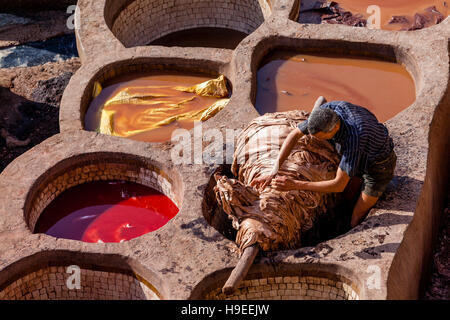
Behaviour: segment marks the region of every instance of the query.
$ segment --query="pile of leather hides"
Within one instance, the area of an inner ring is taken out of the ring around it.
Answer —
[[[301,246],[301,237],[302,233],[312,228],[319,216],[324,214],[338,202],[337,194],[330,194],[298,190],[285,192],[275,190],[270,185],[261,190],[257,190],[249,185],[253,180],[267,175],[272,171],[282,145],[287,136],[301,122],[307,119],[309,114],[303,111],[292,111],[283,113],[267,114],[253,120],[238,138],[233,164],[231,169],[234,179],[217,173],[215,177],[217,185],[213,188],[219,205],[232,221],[234,228],[238,230],[236,240],[241,252],[246,248],[255,244],[265,251],[279,250],[297,248]],[[320,140],[310,136],[303,136],[297,143],[289,156],[278,171],[278,176],[286,176],[296,180],[309,181],[320,181],[334,179],[340,159],[334,148],[328,141]]]

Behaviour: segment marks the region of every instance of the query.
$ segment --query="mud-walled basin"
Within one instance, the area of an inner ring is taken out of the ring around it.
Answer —
[[[164,289],[160,280],[154,277],[151,271],[145,269],[135,261],[130,261],[117,255],[105,255],[100,257],[92,254],[83,255],[76,252],[64,251],[41,252],[18,261],[9,268],[0,273],[0,300],[159,300],[163,298]],[[77,281],[73,275],[79,277]]]
[[[264,22],[264,17],[270,15],[270,6],[266,0],[247,0],[239,1],[233,0],[219,1],[215,0],[209,1],[176,1],[176,5],[164,5],[164,1],[128,0],[110,0],[105,3],[105,20],[114,35],[126,47],[144,45],[170,34],[185,30],[194,30],[200,28],[214,28],[218,37],[228,37],[225,33],[216,28],[225,28],[245,34],[250,34]]]
[[[195,121],[207,121],[227,105],[231,96],[231,90],[228,80],[223,76],[214,79],[203,74],[188,74],[171,71],[170,70],[148,73],[132,73],[116,77],[101,83],[95,82],[95,94],[85,115],[84,125],[87,130],[148,142],[161,142],[170,141],[175,130],[183,129],[188,130],[193,129]]]
[[[352,275],[348,270],[342,269],[336,266],[318,266],[298,265],[294,267],[289,265],[283,266],[275,273],[270,268],[259,265],[255,268],[247,275],[246,280],[241,283],[236,292],[228,296],[224,295],[221,291],[221,285],[225,281],[228,274],[227,270],[221,270],[207,276],[192,292],[191,299],[221,300],[225,299],[232,300],[356,300],[365,299],[365,293],[363,287],[357,278]]]
[[[84,183],[66,190],[52,201],[44,210],[37,221],[34,233],[44,233],[53,237],[70,239],[96,243],[115,242],[124,242],[159,229],[175,217],[179,210],[172,200],[157,190],[137,183],[120,180],[111,180],[107,181],[96,181]]]
[[[420,89],[419,84],[419,74],[416,65],[406,51],[387,46],[369,44],[365,45],[330,41],[297,40],[278,37],[270,39],[265,39],[258,44],[258,49],[254,51],[254,61],[253,70],[256,74],[256,80],[252,84],[252,101],[259,114],[296,110],[311,111],[317,98],[322,95],[329,101],[347,101],[367,108],[374,113],[381,122],[385,122],[413,104]]]
[[[385,122],[412,104],[416,98],[414,81],[404,66],[391,62],[354,56],[342,56],[329,54],[330,50],[324,50],[323,54],[303,54],[293,51],[273,51],[264,59],[258,72],[258,88],[255,106],[260,114],[296,110],[300,108],[310,112],[317,97],[324,96],[329,101],[347,101],[357,105],[363,106],[375,114],[380,122]]]
[[[44,232],[60,237],[91,242],[121,242],[123,236],[128,240],[154,230],[156,226],[151,227],[152,215],[165,216],[164,210],[168,210],[167,220],[155,222],[160,227],[166,223],[179,211],[176,204],[181,205],[181,194],[173,187],[173,180],[165,172],[141,159],[121,154],[107,154],[95,153],[63,161],[44,174],[35,184],[30,191],[25,209],[25,219],[33,232]],[[127,236],[116,234],[127,230],[122,228],[130,229],[134,228],[142,229],[135,234]],[[128,216],[118,217],[125,208],[129,208]],[[159,209],[158,201],[167,204]],[[121,225],[110,226],[122,219]],[[109,240],[102,239],[99,234],[104,234]],[[134,224],[130,221],[133,217],[137,219]]]
[[[233,93],[232,80],[224,66],[216,62],[204,63],[175,58],[162,58],[152,57],[132,58],[129,53],[124,53],[124,60],[99,65],[94,69],[81,70],[79,76],[91,78],[88,82],[82,81],[71,82],[66,92],[69,96],[63,105],[60,115],[60,123],[64,131],[74,128],[141,141],[157,143],[170,141],[175,130],[179,129],[192,130],[195,121],[207,122],[228,105]]]

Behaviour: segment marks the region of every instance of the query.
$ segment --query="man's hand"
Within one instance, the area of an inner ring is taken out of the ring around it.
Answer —
[[[282,191],[301,190],[302,188],[302,181],[298,181],[284,176],[283,177],[279,177],[275,179],[272,181],[272,185],[275,190]]]
[[[257,179],[255,179],[251,182],[251,186],[256,188],[259,189],[263,189],[270,184],[275,177],[277,175],[271,174],[264,176]]]
[[[275,163],[275,165],[272,171],[269,175],[263,176],[257,179],[255,179],[251,182],[251,186],[261,190],[270,185],[273,180],[276,176],[278,171],[282,166],[284,162],[288,157],[299,139],[304,135],[298,128],[294,128],[291,132],[287,137],[283,143],[281,147],[280,153]]]

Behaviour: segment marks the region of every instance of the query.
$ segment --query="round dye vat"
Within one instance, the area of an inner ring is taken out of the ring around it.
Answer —
[[[98,181],[84,184],[70,188],[62,193],[44,210],[36,224],[35,233],[44,233],[55,237],[95,243],[115,243],[130,240],[150,232],[157,230],[162,227],[178,213],[178,208],[168,197],[156,190],[136,183],[117,181]]]
[[[355,14],[362,14],[365,18],[369,18],[374,12],[367,13],[368,6],[376,5],[380,7],[381,23],[380,28],[386,30],[397,30],[408,29],[414,22],[414,16],[417,14],[423,15],[425,27],[427,27],[438,23],[437,19],[445,19],[449,14],[449,8],[446,1],[436,0],[353,0],[341,0],[336,1],[340,7]],[[407,20],[402,23],[389,23],[394,16],[407,18]]]
[[[135,74],[116,77],[111,81],[104,84],[100,94],[93,99],[85,115],[85,129],[91,131],[97,131],[134,140],[149,142],[161,142],[170,141],[174,130],[181,129],[193,129],[196,115],[220,100],[219,98],[199,95],[191,92],[186,92],[175,89],[181,87],[191,87],[212,79],[210,77],[199,75],[187,75],[170,72],[155,74]],[[106,113],[112,114],[108,122],[114,121],[113,130],[100,130],[101,124]]]
[[[208,27],[202,28],[195,28],[176,32],[169,34],[151,42],[150,45],[174,46],[187,47],[209,47],[214,48],[235,49],[240,42],[248,35],[245,33],[231,29]]]
[[[379,121],[384,122],[411,105],[415,100],[415,87],[413,79],[402,65],[383,61],[318,55],[306,55],[290,52],[276,52],[269,55],[258,72],[257,81],[258,88],[255,106],[260,114],[279,112],[301,109],[311,111],[315,102],[319,96],[323,96],[329,101],[338,100],[347,101],[365,107],[377,116]]]

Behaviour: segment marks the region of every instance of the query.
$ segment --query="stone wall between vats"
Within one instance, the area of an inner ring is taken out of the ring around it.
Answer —
[[[243,281],[233,295],[227,296],[221,292],[222,288],[217,288],[206,295],[206,299],[217,300],[269,300],[273,299],[278,300],[359,300],[359,295],[357,292],[357,288],[354,284],[349,285],[338,277],[335,279],[308,276],[304,277],[293,276],[291,277],[270,277]]]
[[[174,0],[170,1],[164,0],[135,0],[118,13],[114,21],[110,23],[113,34],[127,47],[146,45],[152,41],[170,33],[183,30],[200,27],[215,27],[228,28],[243,32],[248,34],[252,32],[264,22],[264,13],[258,0],[229,0],[225,1],[221,0]],[[263,7],[265,12],[270,8],[265,2]],[[109,13],[104,15],[108,17]]]
[[[65,267],[59,266],[52,266],[37,270],[18,279],[0,291],[0,300],[46,300],[50,299],[69,300],[159,300],[158,295],[151,289],[131,274],[102,271],[98,271],[90,269],[81,269],[80,289],[69,289],[67,282],[71,274],[66,272]]]
[[[85,183],[96,181],[103,181],[114,180],[135,182],[155,189],[169,197],[173,202],[179,206],[180,202],[179,196],[172,188],[172,179],[163,171],[151,165],[143,167],[134,162],[127,163],[108,162],[108,159],[99,159],[82,162],[77,162],[71,167],[47,179],[38,186],[37,190],[31,198],[31,202],[29,206],[29,210],[25,210],[26,218],[29,228],[33,231],[37,221],[44,210],[56,197],[64,191],[72,187]]]

